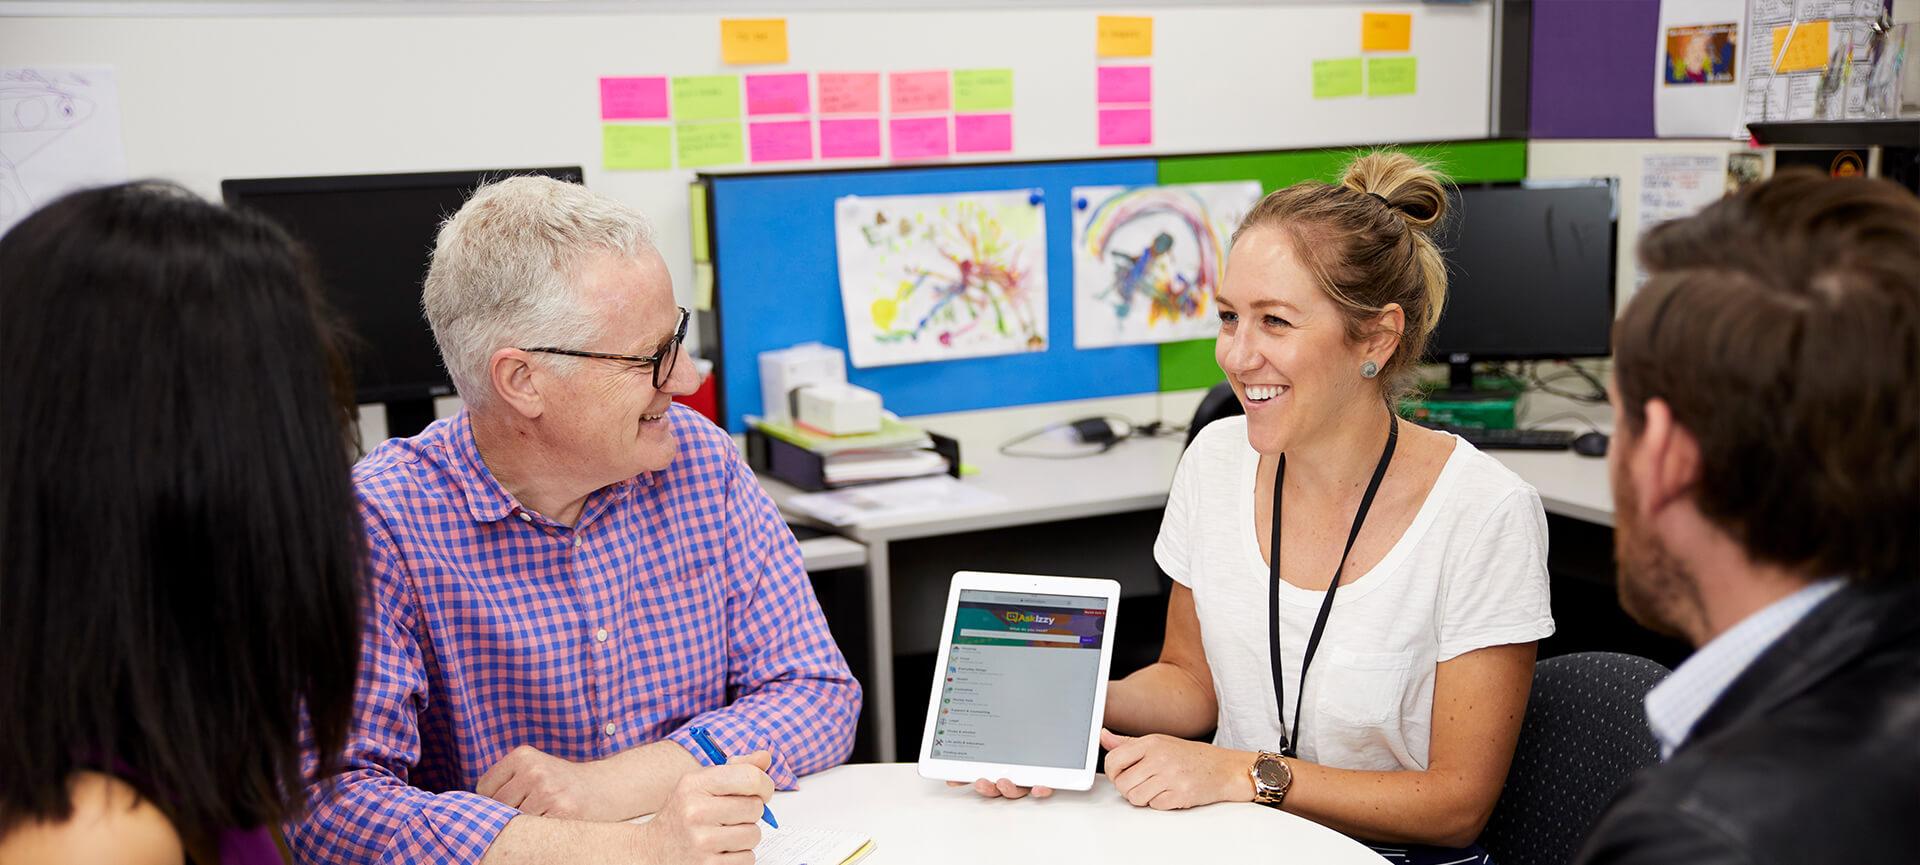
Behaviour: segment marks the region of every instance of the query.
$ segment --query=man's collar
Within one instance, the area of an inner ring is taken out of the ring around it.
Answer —
[[[460,471],[456,473],[470,513],[476,522],[489,523],[505,519],[522,510],[516,499],[506,491],[481,456],[473,432],[470,414],[464,407],[452,422],[450,442]]]

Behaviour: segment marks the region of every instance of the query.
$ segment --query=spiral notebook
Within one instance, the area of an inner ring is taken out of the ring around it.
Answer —
[[[850,865],[866,857],[875,847],[870,837],[858,833],[806,828],[763,829],[762,838],[753,851],[757,865]]]

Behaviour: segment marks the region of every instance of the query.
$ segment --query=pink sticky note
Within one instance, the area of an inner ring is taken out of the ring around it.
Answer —
[[[954,151],[961,153],[1012,152],[1012,115],[1004,113],[991,114],[961,114],[955,116]]]
[[[867,114],[878,113],[880,109],[879,87],[879,73],[819,73],[818,78],[820,114]]]
[[[810,109],[808,78],[806,73],[745,75],[747,113],[751,116],[777,114],[807,114]]]
[[[1120,103],[1151,103],[1151,66],[1100,66],[1098,70],[1098,103],[1102,105]]]
[[[663,119],[668,117],[667,81],[665,77],[601,77],[600,82],[602,120],[633,119]]]
[[[944,70],[927,72],[893,73],[889,74],[889,84],[891,111],[895,113],[946,111],[950,105],[949,71]]]
[[[821,152],[822,158],[876,158],[881,156],[880,120],[876,119],[821,119],[820,124]]]
[[[812,159],[812,141],[811,122],[807,120],[759,122],[749,123],[749,146],[752,163]]]
[[[1151,145],[1152,141],[1151,108],[1126,108],[1122,109],[1099,109],[1099,146]]]
[[[947,157],[950,153],[947,118],[943,116],[927,118],[895,118],[890,121],[890,135],[892,142],[892,156],[897,159],[936,158]]]

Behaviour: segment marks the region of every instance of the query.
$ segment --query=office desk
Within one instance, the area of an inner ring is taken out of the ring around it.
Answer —
[[[1335,831],[1294,815],[1246,803],[1222,803],[1185,811],[1163,812],[1129,805],[1103,775],[1087,792],[1062,791],[1045,800],[983,799],[967,788],[954,788],[918,777],[914,764],[849,764],[801,779],[798,791],[777,793],[769,805],[784,826],[832,829],[862,833],[875,839],[875,849],[864,862],[973,865],[984,860],[1029,860],[1166,865],[1170,863],[1247,861],[1254,850],[1284,851],[1284,861],[1322,865],[1380,865],[1384,860],[1364,846]]]

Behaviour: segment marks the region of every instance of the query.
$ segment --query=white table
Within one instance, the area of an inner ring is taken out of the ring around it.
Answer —
[[[989,800],[970,791],[919,777],[913,764],[850,764],[801,779],[798,791],[777,793],[769,805],[783,827],[823,828],[862,833],[875,839],[875,850],[862,862],[973,865],[987,861],[1033,861],[1107,864],[1278,861],[1327,865],[1380,865],[1384,860],[1364,846],[1335,831],[1294,815],[1252,804],[1222,803],[1184,811],[1161,812],[1129,805],[1103,775],[1089,792],[1059,791],[1047,800]]]

